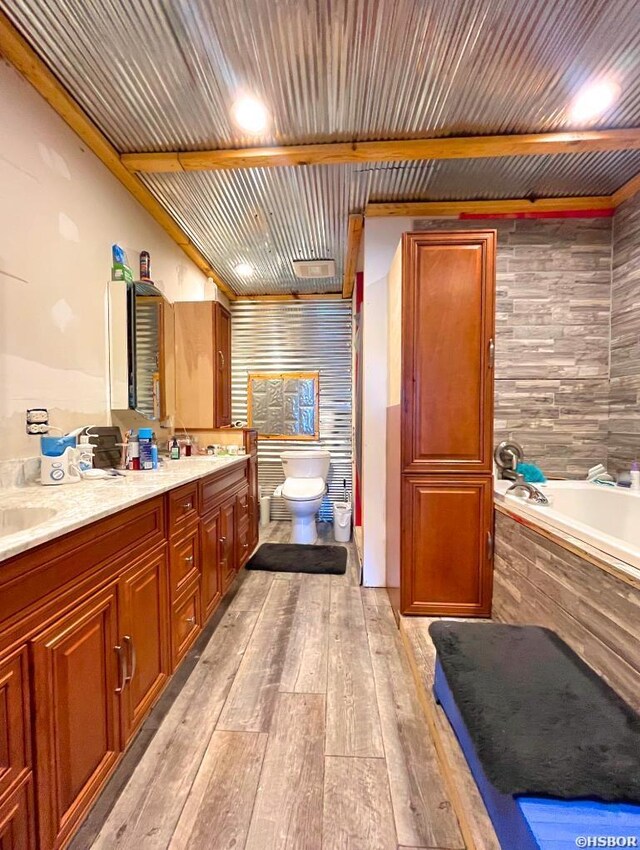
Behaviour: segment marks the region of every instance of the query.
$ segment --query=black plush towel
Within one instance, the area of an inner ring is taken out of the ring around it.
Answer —
[[[264,543],[257,551],[246,565],[246,569],[261,570],[280,572],[297,572],[321,574],[344,574],[346,570],[347,558],[347,549],[341,546],[325,545],[287,544]]]
[[[554,633],[544,628],[439,621],[429,627],[445,675],[487,777],[498,790],[507,794],[555,797],[565,799],[590,798],[610,802],[640,803],[640,717]]]

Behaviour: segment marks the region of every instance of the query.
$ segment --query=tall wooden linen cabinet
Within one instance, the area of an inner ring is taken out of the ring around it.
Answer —
[[[492,471],[494,364],[495,265],[496,231],[490,230],[455,232],[417,232],[404,234],[389,275],[389,302],[387,436],[387,587],[396,613],[435,616],[486,617],[491,611],[493,552],[493,498]]]

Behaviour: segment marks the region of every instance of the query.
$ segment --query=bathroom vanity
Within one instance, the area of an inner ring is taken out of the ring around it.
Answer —
[[[45,490],[57,517],[23,534],[0,538],[0,825],[0,846],[5,850],[47,850],[66,846],[151,708],[254,549],[258,539],[258,508],[253,432],[246,431],[247,456],[185,459],[157,473],[136,472],[124,479]],[[23,488],[15,499],[43,501],[45,488]]]

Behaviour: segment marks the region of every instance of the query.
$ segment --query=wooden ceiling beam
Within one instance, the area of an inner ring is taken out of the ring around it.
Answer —
[[[151,216],[199,268],[206,275],[211,278],[230,300],[235,300],[235,293],[221,278],[181,228],[136,176],[122,164],[120,155],[72,97],[66,91],[4,14],[0,12],[0,52],[50,105]]]
[[[346,299],[352,297],[356,276],[358,260],[359,256],[364,224],[364,216],[361,214],[351,214],[348,219],[347,242],[343,278],[342,297]]]
[[[613,205],[617,207],[624,202],[640,191],[640,174],[637,175],[624,184],[617,190],[613,193],[612,197]]]
[[[614,205],[612,196],[584,196],[580,197],[544,198],[535,200],[523,199],[450,201],[373,203],[366,206],[365,217],[401,216],[415,218],[442,217],[455,217],[465,214],[514,214],[540,212],[559,212],[612,209]]]
[[[152,173],[237,169],[328,164],[453,159],[466,159],[612,151],[640,149],[640,127],[591,131],[577,131],[520,135],[503,135],[376,141],[367,142],[314,144],[200,151],[152,153],[128,153],[122,155],[121,161],[129,171]]]

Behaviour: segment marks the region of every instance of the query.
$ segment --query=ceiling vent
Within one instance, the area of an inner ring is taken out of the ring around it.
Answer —
[[[298,278],[307,279],[329,278],[335,276],[335,261],[328,259],[320,259],[318,260],[305,260],[293,261],[292,263],[295,274]]]

